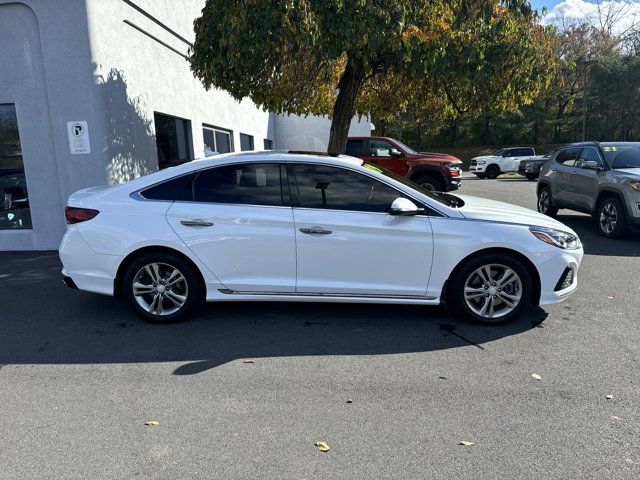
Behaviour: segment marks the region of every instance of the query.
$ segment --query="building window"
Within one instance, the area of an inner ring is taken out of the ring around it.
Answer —
[[[209,156],[217,154],[228,153],[233,151],[232,131],[215,127],[203,126],[204,154],[205,156]]]
[[[181,164],[192,160],[191,135],[191,121],[158,113],[154,113],[154,119],[155,127],[159,169]]]
[[[0,230],[9,229],[31,229],[32,227],[26,181],[17,122],[15,104],[0,104]]]
[[[254,150],[254,137],[246,134],[240,133],[240,139],[241,151],[243,151]]]
[[[269,139],[264,139],[264,149],[267,150],[272,150],[273,148],[273,140]]]

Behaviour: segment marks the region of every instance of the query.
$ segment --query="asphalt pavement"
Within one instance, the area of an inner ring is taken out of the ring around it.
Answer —
[[[61,283],[56,252],[0,253],[0,477],[4,479],[340,479],[640,479],[640,237],[621,241],[600,238],[588,216],[562,211],[558,218],[579,232],[587,252],[579,275],[580,289],[563,304],[531,309],[514,324],[490,328],[468,324],[440,308],[330,304],[254,303],[207,304],[189,322],[166,326],[146,324],[134,315],[122,300],[70,290]],[[535,183],[518,178],[481,179],[465,178],[461,193],[483,196],[535,208]],[[331,450],[322,453],[314,444],[317,440],[326,442]]]

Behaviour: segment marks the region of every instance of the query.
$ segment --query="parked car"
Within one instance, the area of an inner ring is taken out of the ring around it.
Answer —
[[[405,177],[431,191],[450,191],[458,189],[461,185],[461,173],[462,161],[451,155],[439,153],[417,152],[395,139],[387,137],[350,137],[347,141],[346,154],[378,165]]]
[[[518,173],[526,177],[528,180],[533,181],[537,180],[539,175],[540,170],[545,163],[549,160],[554,152],[553,151],[543,155],[539,155],[531,157],[524,158],[520,160],[519,166]]]
[[[550,161],[545,164],[541,170],[537,188],[538,202],[538,211],[550,216],[555,216],[559,208],[566,208],[590,214],[594,217],[600,233],[606,237],[624,237],[630,227],[640,227],[640,142],[585,142],[567,145],[555,152]]]
[[[559,303],[577,288],[577,271],[584,253],[578,236],[562,223],[534,211],[486,199],[430,192],[402,176],[360,159],[272,152],[222,155],[173,167],[120,185],[89,188],[71,194],[65,211],[68,226],[59,249],[65,283],[72,287],[93,292],[126,297],[138,314],[153,322],[169,322],[181,318],[199,301],[295,301],[384,303],[434,305],[447,303],[476,321],[489,324],[506,322],[517,318],[528,304]]]
[[[479,178],[484,179],[484,178],[495,179],[500,174],[512,172],[518,172],[521,159],[534,156],[536,155],[533,147],[513,147],[509,148],[501,148],[492,155],[474,157],[471,161],[469,171],[473,173]]]

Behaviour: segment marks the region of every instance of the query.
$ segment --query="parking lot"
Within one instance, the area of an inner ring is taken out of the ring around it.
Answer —
[[[134,315],[124,301],[67,289],[60,280],[57,253],[0,253],[0,475],[3,479],[60,478],[217,478],[226,479],[513,478],[536,479],[592,478],[625,479],[640,478],[640,313],[640,237],[619,241],[600,238],[589,216],[561,210],[558,218],[580,234],[586,254],[580,271],[578,292],[562,304],[532,309],[513,325],[482,327],[465,323],[441,308],[381,305],[232,303],[204,305],[189,322],[167,326],[146,324]],[[516,177],[481,180],[465,177],[461,193],[482,196],[535,208],[535,183]],[[324,441],[332,448],[323,454],[313,442]],[[158,426],[144,426],[153,419]]]

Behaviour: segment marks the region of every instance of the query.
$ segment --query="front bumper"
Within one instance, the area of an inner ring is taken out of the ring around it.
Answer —
[[[451,191],[456,190],[460,188],[462,183],[462,178],[463,177],[460,176],[456,177],[445,177],[445,191]]]
[[[552,304],[561,302],[577,289],[578,283],[578,271],[583,255],[583,248],[575,250],[564,250],[558,249],[553,255],[548,255],[545,261],[536,265],[540,276],[541,286],[540,305]],[[566,273],[567,268],[573,269],[573,280],[568,287],[562,288],[562,281]]]
[[[486,170],[487,165],[486,164],[480,165],[475,165],[471,164],[469,168],[469,172],[474,173],[484,173]]]
[[[518,173],[524,176],[538,176],[541,169],[542,165],[528,164],[524,164],[526,165],[521,164],[518,169]]]

